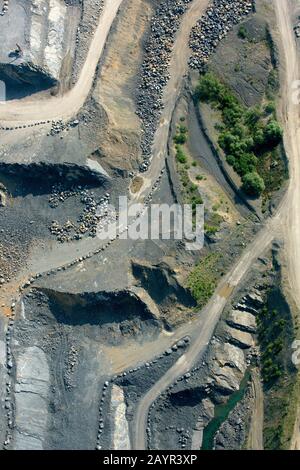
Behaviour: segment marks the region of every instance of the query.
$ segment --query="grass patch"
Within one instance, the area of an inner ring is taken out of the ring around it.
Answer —
[[[181,145],[176,144],[175,149],[176,149],[176,153],[177,169],[182,187],[182,191],[183,201],[184,204],[189,204],[192,206],[193,220],[194,225],[196,221],[196,214],[197,206],[203,204],[203,200],[198,191],[198,186],[191,181],[188,172],[190,165],[187,163],[188,159]]]
[[[187,139],[187,133],[188,131],[185,125],[181,124],[180,124],[177,129],[177,131],[173,139],[175,143],[175,144],[179,144],[182,145],[186,143]]]
[[[181,124],[177,126],[177,131],[174,137],[175,147],[175,156],[177,164],[177,169],[182,187],[181,191],[183,198],[183,203],[188,204],[192,206],[193,220],[193,224],[195,229],[197,205],[203,205],[203,200],[199,192],[199,187],[191,179],[188,172],[191,166],[196,168],[197,162],[188,157],[184,150],[184,146],[176,142],[182,138],[178,139],[179,136],[184,136],[185,140],[187,139],[188,129],[183,125]],[[205,234],[208,236],[212,236],[216,234],[220,227],[220,225],[223,220],[221,216],[216,213],[216,207],[212,213],[206,213],[205,218],[206,222],[204,226]],[[205,177],[198,173],[195,178],[197,182],[206,179]]]
[[[188,286],[190,290],[192,295],[197,303],[197,306],[201,308],[206,304],[215,291],[220,274],[218,268],[218,264],[220,260],[221,255],[217,253],[210,253],[202,259],[199,262],[191,273],[188,278]]]

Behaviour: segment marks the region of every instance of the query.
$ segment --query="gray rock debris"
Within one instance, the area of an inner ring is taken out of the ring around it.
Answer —
[[[149,165],[149,160],[154,136],[163,107],[163,101],[162,97],[164,88],[169,78],[168,67],[177,30],[180,23],[180,19],[186,10],[191,0],[166,0],[160,5],[151,21],[151,33],[145,48],[145,54],[144,61],[141,67],[139,89],[137,96],[137,114],[140,118],[142,122],[142,138],[141,147],[144,160],[140,167],[140,171],[146,171]]]
[[[67,199],[80,196],[80,202],[83,206],[83,209],[77,221],[67,220],[62,226],[58,221],[54,220],[49,228],[50,232],[56,237],[57,241],[63,243],[81,239],[86,233],[91,237],[95,237],[97,233],[97,229],[101,230],[107,227],[110,223],[115,222],[116,215],[110,206],[110,194],[107,193],[97,201],[95,198],[93,192],[82,186],[74,186],[70,189],[64,189],[62,185],[57,185],[52,187],[52,193],[49,199],[49,206],[54,209],[60,204],[64,203]]]
[[[167,0],[160,5],[151,21],[151,33],[145,48],[145,54],[144,61],[141,67],[139,89],[137,96],[137,114],[140,118],[142,123],[142,135],[141,148],[144,160],[140,167],[141,172],[146,171],[149,165],[153,141],[163,106],[163,91],[169,79],[168,66],[170,62],[172,49],[181,18],[187,9],[191,0]],[[224,37],[230,29],[252,10],[253,6],[252,1],[238,0],[214,0],[204,16],[199,21],[191,32],[190,45],[193,52],[189,63],[192,68],[202,69],[208,57],[214,50],[219,41]]]
[[[192,55],[189,62],[191,68],[198,69],[202,71],[209,57],[218,45],[219,41],[223,39],[234,25],[240,22],[242,18],[250,13],[253,9],[254,2],[251,0],[247,1],[243,0],[213,0],[206,13],[197,23],[191,32],[189,45],[192,50]]]
[[[9,7],[9,2],[8,0],[4,0],[3,4],[2,9],[0,12],[0,16],[4,16],[8,11]]]

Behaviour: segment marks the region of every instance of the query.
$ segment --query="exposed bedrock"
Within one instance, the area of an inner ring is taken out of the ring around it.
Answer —
[[[0,173],[4,175],[16,176],[19,181],[28,182],[40,181],[41,178],[47,178],[47,183],[52,184],[61,181],[68,183],[76,183],[78,182],[83,184],[104,183],[108,180],[106,174],[100,172],[92,169],[87,166],[82,166],[70,163],[54,164],[43,162],[27,164],[19,164],[17,163],[13,164],[0,162]]]
[[[78,330],[83,327],[85,335],[91,339],[100,343],[115,344],[119,344],[128,339],[149,336],[149,337],[156,336],[159,332],[161,328],[159,319],[156,316],[156,312],[151,310],[151,305],[147,305],[147,300],[143,301],[137,294],[128,290],[109,292],[85,293],[73,294],[44,289],[35,292],[32,297],[27,298],[28,306],[26,310],[28,317],[36,318],[38,305],[43,304],[44,308],[41,314],[39,311],[39,317],[44,317],[44,321],[50,324],[56,323],[74,328]]]
[[[180,275],[173,270],[167,263],[162,262],[155,265],[139,260],[132,260],[132,271],[134,276],[140,283],[143,288],[147,290],[152,299],[158,304],[163,304],[166,302],[170,303],[175,302],[189,308],[195,306],[195,302],[190,293],[187,289],[183,287]]]
[[[101,141],[100,131],[105,125],[107,118],[102,106],[91,98],[75,119],[65,122],[61,120],[49,122],[42,121],[34,124],[10,127],[6,126],[4,128],[7,132],[3,134],[5,140],[0,150],[1,170],[6,168],[6,173],[10,169],[14,172],[25,172],[27,166],[30,173],[37,173],[39,169],[60,172],[74,174],[78,180],[80,175],[89,177],[88,170],[92,180],[98,179],[107,178],[109,169],[104,167],[105,155],[100,151]],[[27,132],[27,127],[33,127],[33,132]]]
[[[18,64],[20,65],[10,64],[0,64],[0,79],[5,82],[8,88],[15,86],[30,86],[34,87],[39,90],[45,89],[54,86],[57,82],[47,71],[40,67],[32,63],[28,62],[29,63]]]
[[[62,0],[10,0],[7,14],[0,18],[0,41],[2,45],[0,55],[0,79],[6,81],[8,86],[29,85],[39,89],[50,87],[59,82],[62,72],[66,73],[70,72],[66,66],[67,62],[71,64],[74,57],[74,51],[77,27],[80,19],[81,6],[79,2],[66,2]]]
[[[49,368],[45,353],[39,348],[34,346],[25,349],[18,359],[16,374],[15,395],[15,406],[16,410],[15,417],[16,425],[15,434],[14,449],[28,449],[43,450],[43,444],[47,422],[49,391]]]

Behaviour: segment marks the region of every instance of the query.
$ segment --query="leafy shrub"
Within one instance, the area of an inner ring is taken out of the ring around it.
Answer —
[[[264,129],[264,133],[265,141],[266,145],[273,147],[277,146],[281,141],[282,140],[283,132],[280,126],[276,120],[270,120]]]
[[[247,37],[247,31],[244,25],[241,25],[238,31],[238,36],[242,39],[246,39]]]
[[[178,146],[176,154],[176,158],[179,163],[185,164],[187,162],[187,158],[186,156],[180,147]]]
[[[264,191],[265,187],[265,185],[263,179],[254,171],[250,173],[245,174],[242,180],[243,182],[243,190],[248,194],[252,196],[258,196]]]
[[[187,127],[181,124],[179,127],[179,132],[182,134],[186,134],[188,130],[187,131]]]
[[[273,101],[269,101],[265,106],[265,110],[266,114],[272,114],[276,112],[276,107],[274,102]]]
[[[190,275],[188,279],[188,286],[193,296],[197,302],[198,306],[202,307],[209,299],[212,295],[216,287],[218,277],[219,277],[216,267],[219,260],[220,256],[219,254],[211,253],[202,259],[196,266]]]
[[[186,143],[187,138],[185,134],[181,133],[174,135],[174,142],[177,144],[181,144],[181,145],[185,143]]]

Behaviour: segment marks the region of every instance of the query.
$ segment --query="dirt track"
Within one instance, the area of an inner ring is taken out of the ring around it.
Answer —
[[[247,450],[263,450],[263,432],[264,410],[264,397],[259,373],[257,369],[252,370],[252,384],[254,396],[254,406],[248,439]]]
[[[300,237],[300,131],[299,104],[293,103],[293,91],[292,86],[295,81],[299,80],[299,61],[298,54],[295,43],[295,37],[293,31],[292,15],[294,2],[290,0],[285,1],[279,0],[274,0],[276,8],[278,24],[282,40],[282,48],[286,61],[285,77],[282,98],[282,117],[285,133],[284,132],[285,147],[289,158],[290,172],[290,183],[285,205],[281,211],[283,219],[283,233],[285,237],[286,249],[286,253],[288,261],[288,270],[291,293],[294,298],[296,304],[300,309],[300,247],[299,243]]]
[[[283,96],[282,117],[285,129],[285,146],[289,158],[290,170],[290,184],[288,193],[286,206],[282,212],[283,222],[283,232],[285,239],[285,252],[287,260],[288,269],[287,270],[290,293],[294,300],[298,311],[300,307],[300,196],[300,127],[299,104],[293,101],[293,83],[299,80],[299,73],[300,69],[298,52],[295,43],[295,37],[293,31],[293,20],[292,16],[294,9],[298,4],[292,0],[283,1],[281,0],[274,0],[276,8],[278,24],[282,40],[282,50],[286,60],[285,79],[283,91]],[[294,432],[291,443],[291,449],[300,450],[300,410],[298,406],[298,415],[295,423]]]

